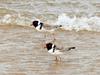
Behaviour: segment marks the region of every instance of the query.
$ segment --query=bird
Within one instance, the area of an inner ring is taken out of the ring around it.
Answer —
[[[40,31],[43,30],[44,23],[40,22],[42,21],[34,20],[31,25],[32,26],[34,26],[36,30]]]
[[[44,48],[46,48],[48,52],[49,53],[53,55],[55,55],[56,59],[54,60],[59,61],[60,58],[60,62],[61,60],[61,59],[59,55],[60,55],[64,54],[63,53],[61,50],[64,48],[59,49],[61,48],[57,48],[57,47],[54,43],[50,42],[49,42],[45,44]],[[72,49],[75,49],[77,47],[70,47],[66,50],[69,51]],[[59,60],[58,57],[58,55],[59,56]]]
[[[36,27],[34,28],[38,31],[44,32],[48,32],[53,33],[56,29],[61,27],[61,24],[60,26],[56,26],[56,27],[50,30],[45,29],[44,27],[44,23],[39,20],[34,20],[31,25],[31,26]]]

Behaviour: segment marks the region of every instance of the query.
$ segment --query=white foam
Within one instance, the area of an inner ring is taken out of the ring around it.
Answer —
[[[25,17],[26,16],[22,16],[19,14],[7,14],[1,18],[0,21],[0,25],[11,24],[21,25],[25,26],[29,26],[31,22],[31,18]]]
[[[2,24],[3,23],[10,23],[11,21],[11,15],[8,14],[6,15],[0,20]]]
[[[56,25],[62,25],[63,27],[62,28],[66,30],[74,30],[78,31],[82,30],[95,31],[100,31],[100,17],[95,16],[93,17],[87,18],[89,17],[84,17],[78,18],[75,16],[72,18],[68,16],[65,15],[67,14],[61,14],[60,16],[59,14],[57,21],[56,20]]]
[[[72,18],[66,15],[66,14],[63,14],[59,15],[56,22],[52,20],[52,23],[51,21],[47,24],[50,25],[62,25],[63,26],[62,29],[67,30],[74,30],[78,31],[82,30],[95,31],[100,32],[100,17],[95,16],[91,17],[75,17],[77,16],[72,17]],[[24,16],[19,13],[20,14],[6,14],[5,16],[1,17],[0,18],[0,25],[4,25],[9,24],[15,25],[30,26],[30,24],[31,24],[33,20],[38,20],[39,21],[41,20],[37,19],[34,17],[31,18],[27,17]]]

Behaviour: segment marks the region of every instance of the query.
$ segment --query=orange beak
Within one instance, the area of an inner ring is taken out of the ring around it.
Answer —
[[[46,44],[41,44],[42,48],[46,48]]]
[[[46,48],[46,45],[44,45],[43,48]]]

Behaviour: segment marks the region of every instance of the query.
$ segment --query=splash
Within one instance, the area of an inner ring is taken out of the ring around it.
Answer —
[[[63,14],[59,15],[57,20],[55,24],[58,25],[62,25],[63,26],[62,29],[67,30],[77,30],[75,31],[85,30],[92,31],[96,31],[100,32],[100,17],[95,16],[93,17],[88,17],[90,18],[86,17],[82,17],[78,18],[75,16],[72,18],[68,16],[65,15],[67,14]]]

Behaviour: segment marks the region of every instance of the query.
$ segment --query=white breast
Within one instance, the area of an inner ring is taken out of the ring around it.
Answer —
[[[40,26],[39,24],[36,28],[39,32],[40,30]]]
[[[50,49],[48,52],[51,54],[56,54],[56,55],[61,54],[63,53],[58,50],[55,50],[53,53],[53,49]]]

